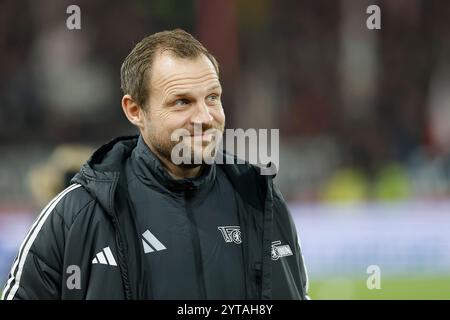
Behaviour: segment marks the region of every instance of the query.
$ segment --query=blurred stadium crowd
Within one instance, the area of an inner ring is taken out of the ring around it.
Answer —
[[[224,91],[223,103],[227,117],[227,128],[280,128],[280,170],[276,181],[289,202],[360,201],[448,198],[450,194],[450,2],[445,0],[337,1],[215,0],[180,1],[176,0],[76,1],[81,10],[81,30],[67,30],[66,25],[68,1],[26,1],[2,0],[0,7],[0,203],[12,206],[31,202],[30,173],[36,164],[47,161],[56,147],[63,143],[74,143],[94,147],[116,136],[136,132],[122,115],[119,69],[123,60],[134,44],[146,35],[165,29],[180,27],[196,35],[219,60]],[[381,30],[368,30],[366,9],[372,3],[381,7]]]

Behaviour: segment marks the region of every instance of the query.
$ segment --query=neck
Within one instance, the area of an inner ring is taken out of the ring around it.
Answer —
[[[190,178],[194,178],[198,176],[200,172],[201,168],[201,164],[195,167],[184,167],[175,165],[171,162],[165,158],[161,157],[157,154],[158,157],[171,177],[177,180],[181,179]]]
[[[150,149],[157,157],[161,162],[166,170],[173,179],[177,180],[189,178],[196,178],[199,174],[201,169],[201,165],[193,167],[186,167],[173,164],[170,160],[162,156],[151,144],[146,142],[147,145]]]

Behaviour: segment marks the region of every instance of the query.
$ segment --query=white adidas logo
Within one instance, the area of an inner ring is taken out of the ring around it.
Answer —
[[[150,253],[156,251],[161,251],[166,249],[166,247],[148,230],[147,230],[142,234],[143,238],[142,241],[145,253]]]
[[[115,260],[109,247],[105,247],[103,250],[96,254],[96,257],[92,260],[92,264],[102,264],[106,265],[117,266],[117,264]]]

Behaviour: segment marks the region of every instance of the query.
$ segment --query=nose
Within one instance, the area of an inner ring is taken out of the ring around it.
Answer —
[[[208,124],[212,123],[213,119],[213,118],[208,107],[205,102],[199,102],[196,107],[193,115],[190,121],[194,124]]]

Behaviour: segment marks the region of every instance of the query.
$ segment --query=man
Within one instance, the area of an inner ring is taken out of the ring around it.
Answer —
[[[181,30],[172,30],[154,34],[143,39],[126,58],[120,71],[123,91],[122,108],[129,121],[140,129],[140,136],[118,138],[99,148],[73,179],[73,184],[50,202],[38,218],[21,246],[3,293],[3,299],[307,299],[307,277],[294,225],[283,198],[272,182],[273,176],[262,175],[260,168],[247,164],[209,164],[205,161],[208,147],[217,142],[204,132],[210,128],[223,133],[225,118],[220,98],[222,90],[219,79],[219,69],[215,58],[191,35]],[[172,151],[178,143],[170,138],[176,129],[184,129],[183,146],[190,148],[191,155],[201,159],[200,163],[173,163]]]

